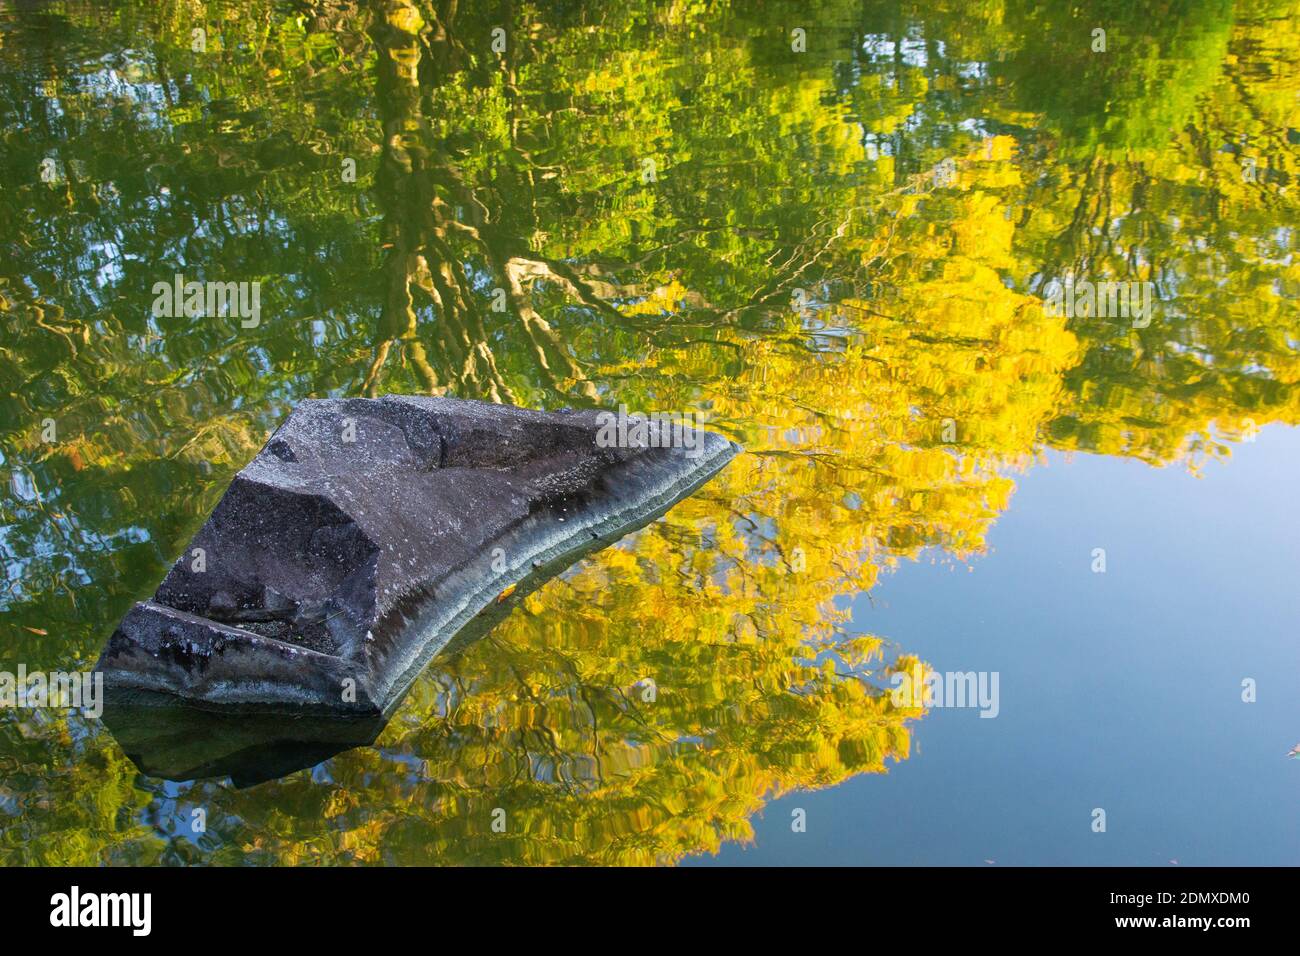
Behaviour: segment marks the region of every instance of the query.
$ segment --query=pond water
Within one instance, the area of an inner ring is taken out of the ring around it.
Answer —
[[[0,557],[0,671],[89,669],[122,614],[152,592],[229,483],[293,406],[306,397],[434,393],[546,408],[605,407],[699,415],[747,452],[661,520],[568,568],[459,653],[434,660],[377,740],[248,787],[226,778],[166,779],[143,772],[101,720],[55,708],[0,707],[0,863],[622,863],[1265,864],[1300,862],[1300,762],[1286,757],[1300,735],[1296,488],[1300,456],[1300,266],[1296,265],[1300,113],[1300,5],[1293,0],[1161,4],[1158,16],[1127,2],[1027,2],[758,4],[467,4],[407,1],[0,3]],[[256,294],[256,310],[156,308],[175,276]]]

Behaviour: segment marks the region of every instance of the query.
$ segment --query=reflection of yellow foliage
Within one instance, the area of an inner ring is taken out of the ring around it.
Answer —
[[[430,668],[376,747],[339,755],[313,780],[303,773],[244,792],[199,782],[180,799],[136,774],[106,739],[68,721],[5,723],[6,747],[33,765],[52,748],[72,756],[32,784],[9,773],[2,796],[29,811],[59,810],[58,832],[31,830],[20,813],[0,840],[5,859],[47,862],[668,862],[753,835],[749,821],[772,795],[878,772],[910,753],[909,723],[923,708],[895,706],[881,684],[915,659],[888,660],[878,637],[850,634],[843,596],[869,591],[892,564],[932,549],[974,556],[1014,490],[1013,474],[1045,444],[1172,462],[1211,453],[1273,421],[1300,422],[1295,240],[1297,158],[1285,131],[1300,126],[1300,37],[1290,0],[1241,12],[1220,74],[1169,146],[1064,160],[1050,141],[953,133],[942,102],[971,90],[961,77],[900,61],[855,76],[850,96],[833,70],[769,65],[743,30],[711,29],[712,8],[682,3],[652,13],[653,39],[639,47],[613,29],[511,30],[511,56],[476,76],[458,24],[434,26],[435,6],[381,2],[374,11],[407,39],[389,45],[410,94],[429,100],[423,113],[399,114],[412,198],[468,210],[436,223],[449,268],[487,278],[499,265],[482,252],[494,243],[524,263],[540,321],[611,405],[699,411],[748,450],[702,491],[632,538],[595,554],[524,600],[486,639]],[[99,316],[94,337],[49,311],[47,323],[14,320],[1,367],[15,394],[53,388],[66,441],[53,453],[28,429],[5,446],[12,461],[50,467],[68,497],[134,524],[150,484],[123,479],[132,468],[170,466],[154,490],[176,488],[204,461],[228,473],[251,453],[286,398],[349,388],[337,373],[359,346],[272,352],[273,376],[226,341],[172,327],[164,350],[143,357],[118,317]],[[1149,328],[1047,316],[1031,290],[1039,277],[1085,268],[1093,278],[1153,278],[1178,291]],[[350,48],[345,76],[363,75],[367,24],[364,17],[335,36],[286,17],[268,35],[285,41],[275,67],[232,76],[230,100],[252,113],[283,100],[266,81],[293,82],[316,48]],[[992,61],[1001,44],[1002,3],[928,5],[964,62]],[[504,327],[465,333],[465,358],[492,343],[518,395],[545,395]],[[1000,129],[1038,129],[1041,119],[997,98],[982,104]],[[790,286],[841,285],[802,312],[786,311]],[[208,808],[211,846],[186,838],[185,805]],[[215,146],[198,137],[184,142],[224,171],[231,135]],[[205,507],[197,494],[177,507],[174,524],[196,523]],[[159,552],[187,539],[181,529],[153,523]],[[75,556],[113,555],[111,526]],[[416,318],[413,303],[407,343],[449,323]],[[169,119],[199,137],[201,115],[175,108]],[[928,170],[950,157],[957,179],[937,188]],[[4,286],[24,310],[40,311],[24,282]],[[392,131],[374,128],[343,151],[361,153]],[[79,356],[49,375],[48,347]],[[640,181],[643,159],[657,159],[658,185]],[[1242,179],[1245,157],[1258,157],[1261,182]],[[107,561],[92,568],[102,582],[119,570]],[[314,87],[291,103],[329,101]],[[272,200],[276,180],[253,166]]]
[[[672,280],[666,285],[659,287],[639,301],[623,307],[621,311],[628,316],[642,315],[650,315],[654,316],[675,311],[685,296],[686,290],[678,281]]]

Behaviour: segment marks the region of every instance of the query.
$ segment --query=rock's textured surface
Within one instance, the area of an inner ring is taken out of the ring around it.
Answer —
[[[669,447],[668,431],[651,422],[638,447],[602,447],[599,412],[549,413],[453,399],[391,395],[382,399],[313,400],[300,405],[240,473],[151,600],[134,606],[111,637],[98,665],[116,692],[160,693],[211,705],[325,710],[334,713],[381,714],[394,705],[425,663],[503,589],[645,523],[714,475],[740,449],[720,436],[699,431]]]

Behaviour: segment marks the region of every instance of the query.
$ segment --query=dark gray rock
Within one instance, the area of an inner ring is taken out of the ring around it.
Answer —
[[[389,713],[425,664],[508,587],[558,571],[579,556],[644,524],[712,477],[740,450],[733,442],[703,431],[681,436],[652,421],[634,447],[602,447],[611,432],[598,412],[540,412],[500,405],[429,397],[391,396],[382,399],[310,400],[297,408],[232,484],[150,601],[137,603],[112,635],[97,665],[117,699],[169,695],[206,706],[373,715]]]
[[[110,685],[105,688],[103,720],[129,758],[147,775],[181,782],[210,777],[229,777],[236,788],[244,788],[312,766],[343,751],[372,743],[387,723],[387,715],[361,716],[296,707],[263,714],[241,707],[215,707],[172,695]],[[504,599],[493,600],[437,652],[449,656],[463,650],[505,618],[535,590],[582,555],[602,548],[608,539],[593,540],[586,548],[534,568]]]

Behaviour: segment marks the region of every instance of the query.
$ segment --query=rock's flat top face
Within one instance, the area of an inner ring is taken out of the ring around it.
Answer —
[[[517,580],[541,555],[551,561],[592,527],[585,544],[676,500],[722,467],[738,448],[719,436],[696,431],[684,445],[652,425],[636,447],[607,447],[601,412],[550,413],[454,399],[392,395],[382,399],[309,400],[298,407],[236,479],[150,601],[136,607],[115,633],[101,661],[123,681],[199,699],[272,702],[284,695],[313,701],[349,674],[367,691],[384,692],[394,681],[388,671],[412,659],[401,632],[418,609],[442,601],[451,612]]]
[[[338,656],[351,656],[365,636],[412,588],[432,584],[463,564],[490,541],[540,507],[593,492],[595,479],[629,452],[595,447],[592,415],[549,414],[442,398],[309,401],[300,406],[236,479],[212,518],[192,543],[205,551],[206,569],[195,573],[192,562],[180,561],[163,582],[155,600],[172,607]]]

